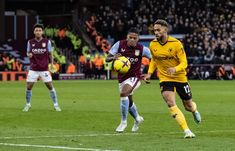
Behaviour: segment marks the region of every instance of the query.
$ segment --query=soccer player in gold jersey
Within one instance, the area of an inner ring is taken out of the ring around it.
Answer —
[[[148,80],[157,68],[160,82],[161,93],[163,98],[167,104],[170,112],[172,116],[177,122],[184,132],[184,138],[194,138],[195,135],[189,128],[183,113],[181,111],[176,104],[176,98],[175,93],[176,91],[182,100],[185,110],[193,113],[194,119],[196,123],[201,123],[201,118],[200,114],[197,110],[196,103],[192,99],[192,95],[188,81],[186,75],[187,60],[185,52],[183,47],[180,41],[168,35],[168,23],[164,20],[158,19],[154,24],[154,31],[156,38],[150,42],[150,47],[152,58],[149,66],[148,73],[144,77],[144,81],[148,82]]]

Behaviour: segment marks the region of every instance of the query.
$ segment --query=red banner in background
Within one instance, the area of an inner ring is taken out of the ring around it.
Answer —
[[[22,81],[26,80],[27,76],[27,72],[0,72],[0,81]]]

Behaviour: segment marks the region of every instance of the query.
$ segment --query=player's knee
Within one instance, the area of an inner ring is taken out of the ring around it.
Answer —
[[[54,87],[50,86],[48,88],[50,91],[54,89],[52,88]]]
[[[32,90],[32,87],[27,87],[27,90]]]
[[[172,107],[176,105],[175,101],[174,101],[170,99],[165,98],[164,100],[165,100],[168,107]]]
[[[127,92],[121,92],[120,95],[120,97],[126,97],[130,94]]]
[[[32,85],[27,85],[27,90],[32,90]]]
[[[164,99],[168,106],[168,107],[172,107],[176,105],[174,97],[170,96],[172,95],[168,93],[162,93],[162,95]]]
[[[172,94],[173,93],[169,92],[164,91],[163,93],[162,91],[162,96],[164,99],[165,100],[172,100],[173,98]]]
[[[165,101],[168,106],[168,107],[172,107],[176,105],[175,101],[169,98],[164,98]]]
[[[172,107],[176,105],[175,103],[171,101],[168,101],[166,102],[168,107]]]
[[[50,90],[54,89],[53,88],[53,85],[50,83],[45,83],[46,87]]]

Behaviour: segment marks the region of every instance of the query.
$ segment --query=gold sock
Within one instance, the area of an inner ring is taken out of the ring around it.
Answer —
[[[177,106],[176,105],[174,106],[169,108],[169,110],[172,116],[177,122],[183,131],[184,130],[189,129],[187,123],[183,114]]]

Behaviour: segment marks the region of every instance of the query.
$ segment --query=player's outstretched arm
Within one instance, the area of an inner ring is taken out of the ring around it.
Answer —
[[[143,80],[146,84],[150,84],[150,81],[149,81],[151,77],[151,74],[147,73],[149,74],[143,74],[142,76]]]
[[[33,54],[31,53],[27,53],[27,56],[30,58],[32,58]]]
[[[119,46],[120,42],[119,41],[117,42],[113,45],[109,51],[109,53],[105,60],[106,62],[110,62],[116,59],[122,55],[118,53]]]
[[[54,60],[52,52],[49,52],[50,63],[49,70],[51,73],[54,73],[54,67],[53,69],[54,64]]]
[[[116,59],[122,55],[120,53],[113,55],[109,53],[105,60],[106,62],[110,62]]]

